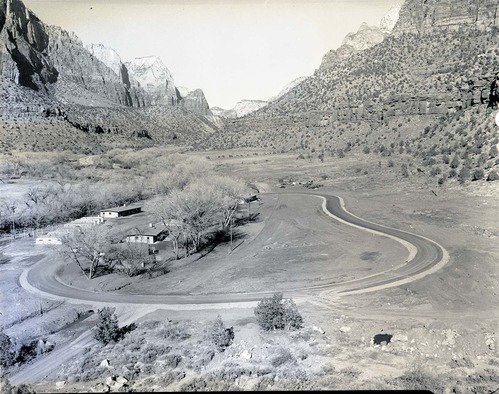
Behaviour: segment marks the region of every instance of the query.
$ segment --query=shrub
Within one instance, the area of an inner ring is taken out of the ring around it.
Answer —
[[[472,181],[475,181],[480,180],[484,178],[484,171],[481,169],[476,169],[473,173],[472,177]]]
[[[30,341],[32,342],[22,344],[16,354],[15,361],[17,363],[25,363],[30,361],[37,357],[37,342],[36,340],[34,341]]]
[[[450,167],[454,169],[456,169],[459,165],[459,159],[457,154],[455,154],[451,162],[450,163]]]
[[[23,384],[22,384],[18,386],[12,386],[7,378],[7,377],[2,374],[2,376],[0,376],[0,389],[2,394],[33,394],[36,392],[32,390],[30,386]]]
[[[109,307],[105,307],[99,311],[99,320],[97,325],[97,329],[94,335],[94,338],[105,345],[112,341],[117,342],[120,336],[120,330],[118,325],[118,321],[117,317],[112,311]]]
[[[488,174],[487,181],[495,181],[499,180],[499,175],[496,171],[492,171]]]
[[[233,327],[227,328],[225,327],[220,315],[218,315],[211,328],[210,335],[212,341],[215,345],[218,351],[222,352],[232,344],[234,337],[234,332]]]
[[[280,329],[300,329],[303,325],[303,319],[298,310],[295,304],[291,299],[287,300],[282,300],[282,293],[275,293],[271,299],[263,298],[258,304],[254,311],[256,317],[260,327],[266,331]]]
[[[0,329],[0,367],[6,368],[12,365],[14,360],[14,354],[11,350],[11,340],[8,335],[4,333],[3,329]]]
[[[408,169],[406,164],[405,163],[401,165],[401,168],[402,176],[405,178],[409,177]]]
[[[295,359],[289,350],[284,348],[279,348],[276,355],[272,358],[271,362],[273,367],[278,367],[287,363],[296,361]]]
[[[440,167],[432,167],[430,171],[430,175],[433,176],[434,176],[438,175],[442,173],[442,171]]]
[[[443,387],[439,380],[435,377],[426,372],[419,369],[415,369],[405,373],[397,379],[402,385],[404,389],[409,390],[428,390],[435,393],[443,391]]]
[[[470,171],[468,167],[462,167],[461,171],[459,173],[458,178],[460,183],[463,184],[470,176]]]
[[[182,341],[187,339],[190,338],[190,334],[183,329],[185,327],[179,327],[178,323],[175,322],[168,326],[157,331],[157,335],[161,338],[165,339],[176,340]]]
[[[181,362],[182,360],[182,356],[178,354],[168,354],[164,359],[164,363],[165,367],[173,369],[177,367]]]

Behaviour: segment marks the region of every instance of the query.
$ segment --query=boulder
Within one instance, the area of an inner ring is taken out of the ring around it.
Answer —
[[[347,333],[351,331],[351,327],[345,326],[344,326],[339,329],[339,330],[344,333]]]
[[[485,336],[485,343],[489,350],[493,352],[495,352],[496,348],[496,339],[494,334],[492,333],[487,333]]]
[[[250,350],[246,349],[240,354],[240,358],[244,360],[248,360],[252,358],[252,352]]]
[[[108,360],[107,359],[103,359],[105,360],[102,360],[99,366],[100,367],[104,367],[109,368],[110,366],[110,364]]]
[[[56,387],[57,388],[61,388],[65,386],[67,382],[65,381],[58,381],[58,383],[57,381],[55,385]]]
[[[103,383],[99,383],[91,387],[91,391],[94,392],[102,393],[106,393],[110,391],[110,387],[107,385]]]
[[[456,330],[448,329],[447,330],[443,330],[441,334],[445,336],[445,338],[442,342],[442,345],[445,346],[451,347],[455,345],[456,341],[456,338],[461,335],[459,335]]]
[[[322,328],[317,326],[313,326],[312,329],[317,332],[318,332],[323,335],[324,333],[325,335],[325,331]]]
[[[123,385],[128,384],[129,380],[126,378],[122,376],[118,376],[117,378],[116,376],[116,382],[119,384]]]

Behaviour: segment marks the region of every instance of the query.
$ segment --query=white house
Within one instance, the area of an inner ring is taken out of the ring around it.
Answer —
[[[153,244],[166,238],[166,232],[167,228],[162,224],[151,224],[147,227],[141,228],[136,228],[132,229],[126,237],[126,242],[133,243],[140,243]]]

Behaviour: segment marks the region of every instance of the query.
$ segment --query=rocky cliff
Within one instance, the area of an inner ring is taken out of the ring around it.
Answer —
[[[278,92],[277,96],[273,97],[268,100],[270,102],[277,100],[288,93],[294,88],[304,81],[310,77],[303,76],[301,77],[296,78],[283,87],[279,93]]]
[[[61,86],[68,82],[76,84],[94,94],[121,105],[139,107],[147,105],[149,101],[145,91],[130,81],[126,70],[121,70],[117,73],[84,47],[80,39],[74,34],[55,26],[51,26],[47,28],[49,38],[48,53],[54,65],[59,71],[62,77]],[[79,97],[73,97],[70,92],[63,97],[68,101],[78,102]],[[60,90],[65,90],[63,85]],[[116,63],[111,66],[116,67]]]
[[[156,58],[145,58],[133,60],[130,71],[115,51],[102,45],[90,45],[86,47],[76,35],[55,26],[47,26],[28,10],[20,0],[0,0],[0,94],[3,98],[0,102],[0,150],[20,149],[37,150],[69,149],[86,152],[102,150],[116,145],[139,146],[156,143],[190,144],[199,141],[203,133],[210,134],[223,125],[218,118],[212,116],[203,93],[199,90],[189,93],[182,99],[167,68]],[[135,79],[135,74],[144,86]]]
[[[47,26],[42,22],[18,0],[2,0],[0,10],[0,50],[1,78],[35,90],[57,95],[67,102],[79,102],[79,98],[70,93],[74,84],[83,90],[95,95],[95,105],[111,102],[120,105],[140,107],[146,105],[148,101],[145,93],[138,85],[129,80],[126,70],[114,70],[105,65],[99,58],[84,48],[82,43],[77,36],[54,26]]]
[[[150,96],[152,105],[178,105],[181,98],[180,94],[176,88],[173,77],[168,69],[164,64],[161,59],[155,56],[139,57],[125,64],[131,76],[138,81],[148,94]]]
[[[495,0],[406,0],[401,9],[399,19],[394,29],[393,33],[397,35],[404,33],[411,33],[422,34],[436,28],[442,28],[454,30],[467,26],[472,26],[480,30],[489,30],[495,27],[499,27],[499,12],[498,14],[499,3]]]
[[[43,91],[48,92],[53,84],[57,81],[59,73],[48,56],[49,38],[45,25],[30,11],[26,8],[22,2],[15,0],[2,0],[0,4],[0,77],[13,82],[22,86],[28,87],[36,91]]]
[[[324,70],[335,66],[339,60],[345,59],[360,51],[366,50],[382,42],[392,31],[396,25],[399,17],[400,9],[399,7],[394,7],[383,17],[378,26],[370,26],[365,23],[361,25],[357,32],[352,32],[347,35],[338,49],[332,50],[325,54],[319,69]]]
[[[341,59],[345,59],[353,55],[354,53],[368,49],[382,42],[387,35],[380,27],[374,26],[369,26],[365,23],[363,23],[357,32],[348,34],[343,41],[341,46],[336,50],[332,50],[325,54],[319,69],[326,69],[335,66],[336,62]]]
[[[379,26],[382,32],[389,34],[392,32],[399,18],[401,7],[393,7],[384,16],[381,20]]]
[[[205,97],[204,93],[201,89],[197,89],[193,91],[189,91],[186,95],[182,97],[180,102],[181,106],[190,111],[195,113],[199,115],[209,116],[213,115],[210,109],[207,101]]]
[[[367,148],[372,136],[393,146],[407,143],[402,126],[408,123],[431,125],[435,130],[443,123],[464,116],[476,124],[482,124],[485,117],[491,80],[499,63],[499,37],[483,27],[494,26],[496,18],[495,9],[499,2],[473,2],[469,0],[439,1],[407,0],[400,12],[400,18],[393,31],[378,44],[362,50],[355,50],[351,42],[354,36],[347,37],[345,44],[332,55],[311,78],[307,78],[281,97],[255,113],[227,124],[225,135],[220,137],[222,147],[230,144],[279,147],[286,146],[290,149],[311,149],[317,151],[349,144],[348,149],[364,140]],[[440,140],[449,139],[449,144],[455,144],[455,136],[446,129],[447,135],[439,135]],[[423,137],[417,131],[412,131],[413,143]],[[430,24],[425,14],[432,15],[438,23]],[[310,142],[312,137],[319,141],[314,146]]]

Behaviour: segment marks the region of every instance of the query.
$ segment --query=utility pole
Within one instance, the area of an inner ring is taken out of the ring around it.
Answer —
[[[230,250],[232,253],[233,249],[233,218],[231,218],[230,225]]]
[[[15,206],[11,206],[10,209],[12,213],[12,239],[16,238],[15,237],[15,223],[14,216],[15,210]]]

